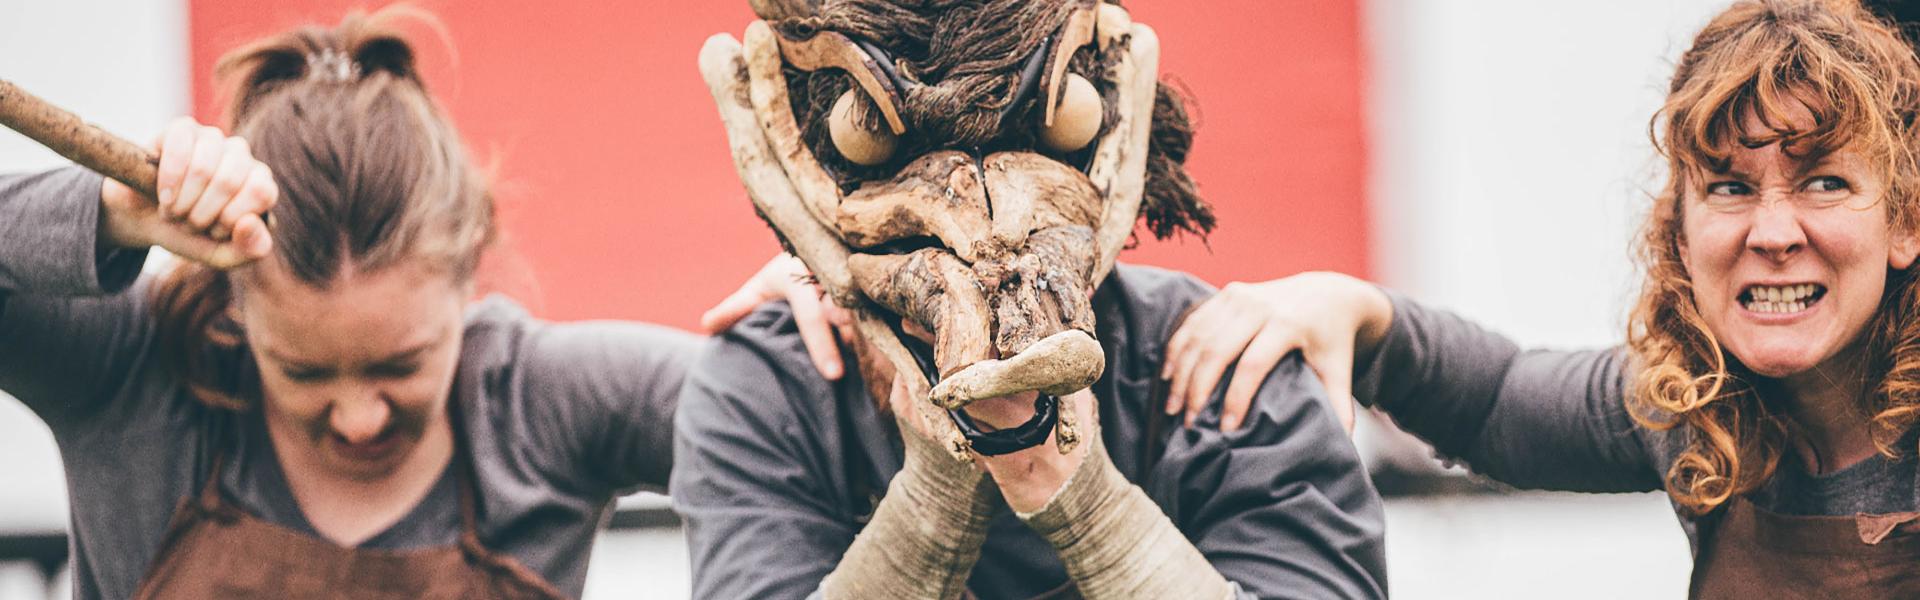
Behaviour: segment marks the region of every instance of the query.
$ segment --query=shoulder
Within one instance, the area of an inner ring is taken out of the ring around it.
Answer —
[[[1158,267],[1117,263],[1112,275],[1103,284],[1102,289],[1112,288],[1135,301],[1167,306],[1189,306],[1212,296],[1217,290],[1198,278],[1188,273]]]
[[[825,380],[813,367],[788,305],[782,301],[765,304],[733,327],[719,334],[693,356],[680,397],[680,409],[676,417],[676,436],[686,440],[689,434],[725,430],[754,429],[757,434],[778,437],[804,437],[831,432],[838,389],[858,379],[854,371],[837,383]]]
[[[1096,293],[1094,301],[1101,341],[1106,344],[1119,344],[1156,370],[1162,357],[1162,348],[1188,311],[1217,292],[1212,286],[1187,273],[1149,266],[1118,264]]]
[[[620,373],[678,377],[706,338],[686,331],[649,323],[607,320],[603,321],[550,322],[536,318],[517,302],[495,294],[475,303],[466,313],[462,361],[463,370],[499,371],[510,366],[522,376],[605,376],[610,380]]]

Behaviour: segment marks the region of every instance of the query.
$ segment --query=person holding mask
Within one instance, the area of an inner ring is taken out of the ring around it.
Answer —
[[[1920,598],[1920,460],[1920,429],[1920,283],[1911,269],[1920,245],[1920,161],[1916,161],[1916,118],[1920,116],[1920,63],[1897,31],[1852,0],[1750,0],[1736,3],[1711,21],[1682,56],[1654,131],[1671,173],[1640,233],[1639,252],[1646,276],[1624,347],[1580,352],[1527,351],[1465,320],[1340,274],[1312,273],[1260,284],[1234,286],[1197,309],[1171,341],[1166,376],[1176,391],[1165,408],[1240,428],[1250,392],[1279,357],[1299,349],[1331,389],[1344,390],[1351,372],[1353,395],[1484,475],[1518,487],[1595,492],[1667,490],[1695,549],[1692,597]],[[1231,365],[1233,372],[1223,393],[1208,394]]]

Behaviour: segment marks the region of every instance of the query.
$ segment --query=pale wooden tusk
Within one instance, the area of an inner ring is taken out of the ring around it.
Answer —
[[[755,14],[762,19],[770,21],[779,21],[787,18],[806,17],[814,16],[816,9],[815,3],[808,0],[749,0],[749,4]]]
[[[946,408],[960,408],[980,399],[1001,397],[1031,391],[1061,396],[1086,388],[1097,381],[1104,368],[1104,355],[1100,344],[1084,331],[1069,329],[1050,335],[1010,358],[979,361],[946,378],[933,388],[931,398],[934,403]]]
[[[1134,229],[1143,191],[1157,81],[1159,46],[1154,30],[1143,24],[1133,23],[1128,51],[1109,73],[1109,80],[1117,84],[1119,115],[1115,128],[1098,146],[1089,177],[1096,190],[1100,190],[1107,200],[1104,216],[1096,237],[1100,253],[1090,283],[1097,286],[1111,270],[1119,252]]]
[[[1099,47],[1103,52],[1133,30],[1130,15],[1127,10],[1119,6],[1102,2],[1098,8],[1096,31],[1099,42]]]
[[[1075,9],[1064,26],[1054,50],[1043,89],[1047,95],[1043,124],[1050,127],[1054,124],[1056,112],[1064,92],[1062,80],[1075,53],[1094,38],[1099,9],[1090,6]]]
[[[861,301],[847,266],[848,251],[837,236],[810,213],[776,159],[751,105],[747,88],[747,75],[740,44],[726,34],[716,34],[705,43],[699,57],[700,70],[718,107],[727,135],[736,170],[754,204],[792,248],[834,300],[843,306],[858,306]]]
[[[748,73],[747,86],[753,109],[769,146],[804,205],[819,224],[834,223],[840,201],[839,186],[821,167],[804,142],[793,113],[782,68],[784,62],[776,39],[777,35],[765,21],[755,21],[749,25],[744,35],[743,55]]]

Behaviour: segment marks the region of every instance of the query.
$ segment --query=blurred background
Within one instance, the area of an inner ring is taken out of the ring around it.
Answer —
[[[1208,239],[1144,240],[1121,260],[1187,270],[1217,285],[1322,268],[1358,274],[1467,315],[1530,346],[1585,347],[1619,343],[1634,282],[1627,240],[1660,175],[1646,130],[1676,56],[1725,0],[1629,0],[1545,3],[1529,0],[1129,0],[1134,19],[1154,26],[1163,41],[1162,76],[1193,96],[1199,127],[1189,169],[1219,213],[1220,229]],[[429,0],[415,3],[441,16],[445,37],[428,30],[414,36],[430,85],[481,159],[496,166],[509,243],[486,270],[487,284],[552,319],[613,318],[653,321],[685,328],[778,250],[737,184],[717,115],[694,67],[698,47],[713,32],[739,33],[752,17],[745,1],[480,3]],[[1367,423],[1359,437],[1388,498],[1390,589],[1400,598],[1473,598],[1551,595],[1567,598],[1678,597],[1686,593],[1687,544],[1663,496],[1511,493],[1435,465],[1427,451],[1377,423]],[[379,5],[335,0],[61,0],[0,0],[0,76],[133,140],[150,140],[177,114],[219,122],[223,97],[211,70],[218,56],[257,37],[306,23],[333,24],[349,9]],[[0,598],[64,597],[66,498],[57,451],[44,426],[15,401],[0,399]],[[594,552],[588,598],[678,598],[687,596],[687,562],[677,523],[661,496],[630,497]],[[62,164],[51,152],[0,130],[0,172],[33,170]]]

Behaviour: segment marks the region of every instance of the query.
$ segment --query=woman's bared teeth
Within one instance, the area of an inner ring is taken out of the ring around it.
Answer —
[[[1814,284],[1800,284],[1789,286],[1753,286],[1745,292],[1743,304],[1749,311],[1761,313],[1796,313],[1804,310],[1815,301],[1824,289]]]

